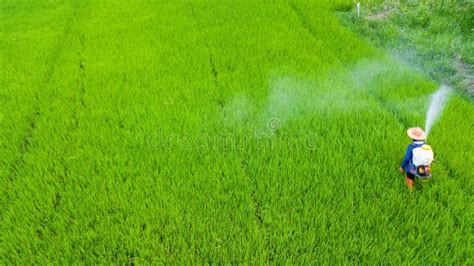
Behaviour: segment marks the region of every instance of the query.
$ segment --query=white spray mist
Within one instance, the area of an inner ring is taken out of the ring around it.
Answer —
[[[430,104],[426,117],[426,123],[425,128],[427,136],[428,136],[431,129],[434,124],[439,117],[443,110],[446,104],[450,94],[452,90],[449,86],[443,85],[442,85],[438,91],[432,95]]]

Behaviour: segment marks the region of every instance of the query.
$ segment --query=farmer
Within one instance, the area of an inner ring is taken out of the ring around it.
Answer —
[[[426,134],[423,129],[418,127],[413,128],[409,128],[407,131],[407,135],[413,140],[413,143],[409,144],[404,158],[399,170],[402,174],[405,170],[405,179],[408,187],[412,192],[415,177],[415,173],[416,169],[414,169],[412,159],[413,149],[423,146],[425,144]]]

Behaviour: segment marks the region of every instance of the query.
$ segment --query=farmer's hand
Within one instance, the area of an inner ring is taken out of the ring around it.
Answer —
[[[399,170],[402,174],[404,171],[403,167],[400,167]]]

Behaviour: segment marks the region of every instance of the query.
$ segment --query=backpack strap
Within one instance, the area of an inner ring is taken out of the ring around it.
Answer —
[[[417,175],[417,170],[413,163],[413,154],[412,152],[412,157],[409,162],[409,167],[412,173],[413,174]],[[419,148],[426,144],[424,141],[421,143],[414,143],[410,144],[412,145],[412,151],[417,148]]]

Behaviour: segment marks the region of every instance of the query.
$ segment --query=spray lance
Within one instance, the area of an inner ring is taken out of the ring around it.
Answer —
[[[452,91],[450,87],[446,85],[442,85],[441,87],[431,98],[430,106],[427,112],[425,130],[426,128],[426,138],[428,138],[429,133],[432,127],[442,113]],[[422,145],[422,150],[417,153],[413,152],[413,158],[414,164],[418,163],[420,165],[426,165],[426,163],[430,164],[436,160],[433,157],[433,152],[430,145]],[[417,168],[419,175],[428,174],[431,178],[431,170],[429,167],[425,169],[421,168]],[[429,180],[429,179],[420,178],[422,181]],[[419,160],[426,160],[423,162]],[[418,162],[415,162],[417,158]]]
[[[425,127],[427,136],[427,138],[429,134],[432,127],[437,120],[444,109],[445,106],[447,102],[452,91],[451,87],[450,87],[446,85],[442,85],[438,91],[432,95],[429,108],[426,115],[426,122]]]

